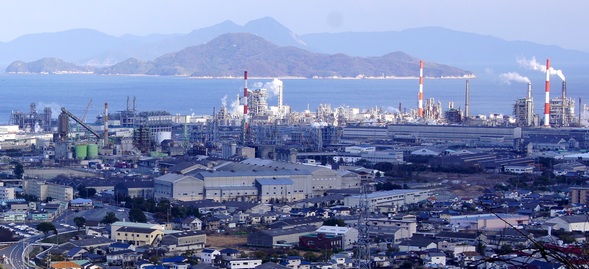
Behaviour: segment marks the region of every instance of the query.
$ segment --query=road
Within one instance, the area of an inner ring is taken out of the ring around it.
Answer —
[[[80,210],[76,212],[72,210],[68,210],[63,214],[52,221],[60,234],[77,229],[76,228],[73,219],[76,217],[83,217],[87,220],[100,220],[109,212],[114,212],[117,217],[121,220],[128,220],[128,213],[129,209],[108,205],[106,205],[102,208],[97,208],[86,210]],[[35,268],[26,263],[27,258],[24,254],[26,248],[35,244],[47,236],[44,235],[38,235],[22,239],[16,243],[6,248],[0,250],[0,256],[7,257],[1,267],[12,269],[33,269]],[[69,227],[63,226],[63,224],[69,225]],[[35,227],[35,224],[30,226]],[[51,244],[43,244],[46,245],[53,245]]]
[[[21,240],[17,243],[10,246],[0,251],[0,255],[6,257],[3,266],[7,268],[18,269],[25,269],[32,268],[30,265],[26,264],[25,259],[28,258],[24,253],[24,249],[31,245],[29,244],[38,240],[44,236],[36,236],[34,237],[26,238]]]

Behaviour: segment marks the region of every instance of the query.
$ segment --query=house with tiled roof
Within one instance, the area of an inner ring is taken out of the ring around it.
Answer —
[[[411,239],[407,240],[404,241],[399,244],[399,250],[402,251],[423,251],[429,249],[436,249],[437,247],[437,241],[438,240],[433,237],[429,236],[420,236],[414,235]]]
[[[82,269],[82,266],[78,265],[78,264],[71,261],[60,261],[56,262],[52,262],[51,264],[51,268],[54,269]]]

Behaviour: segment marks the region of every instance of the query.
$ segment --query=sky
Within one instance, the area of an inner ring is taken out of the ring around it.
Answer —
[[[7,42],[25,34],[55,32],[81,28],[94,29],[113,36],[128,34],[136,35],[185,33],[229,20],[241,25],[263,17],[272,17],[298,35],[310,33],[341,32],[397,31],[415,27],[437,26],[455,30],[493,36],[509,40],[521,40],[589,52],[589,40],[585,27],[589,26],[589,0],[548,1],[544,0],[502,0],[488,1],[466,0],[354,0],[298,0],[292,1],[270,0],[174,0],[170,1],[140,0],[9,0],[0,2],[0,42]]]

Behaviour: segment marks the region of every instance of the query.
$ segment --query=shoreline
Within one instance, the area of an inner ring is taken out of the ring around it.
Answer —
[[[108,76],[139,77],[183,77],[191,79],[235,79],[242,80],[243,76],[200,76],[178,75],[169,76],[161,75],[131,74],[98,74],[91,72],[46,72],[42,73],[28,72],[6,72],[0,75],[0,76],[5,75],[85,75]],[[361,80],[365,79],[372,80],[418,80],[419,76],[411,76],[401,77],[393,76],[377,77],[367,76],[345,77],[340,77],[336,76],[332,77],[320,77],[316,76],[312,77],[286,76],[278,76],[274,77],[270,76],[248,76],[248,78],[255,79],[262,79],[301,80],[313,79],[320,80]],[[424,79],[476,79],[477,75],[472,74],[461,76],[453,76],[431,77],[425,76]]]

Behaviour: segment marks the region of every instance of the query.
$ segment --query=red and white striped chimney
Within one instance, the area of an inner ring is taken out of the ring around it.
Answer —
[[[419,85],[418,104],[418,115],[419,117],[423,117],[423,61],[420,61],[420,70]]]
[[[547,59],[546,64],[546,73],[545,92],[545,96],[544,117],[544,126],[549,128],[550,124],[549,120],[550,114],[549,116],[550,110],[550,63],[550,59]]]

